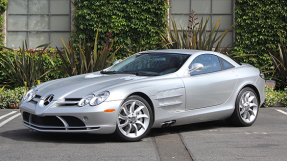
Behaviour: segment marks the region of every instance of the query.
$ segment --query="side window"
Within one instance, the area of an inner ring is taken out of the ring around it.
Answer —
[[[219,58],[222,64],[224,70],[225,69],[233,68],[234,66],[222,58]]]
[[[189,74],[191,75],[195,75],[209,73],[217,71],[219,71],[221,70],[221,66],[219,60],[217,56],[209,54],[203,54],[205,55],[201,55],[195,58],[189,66],[189,68],[191,68],[193,64],[197,63],[201,63],[204,67],[204,69],[200,71],[195,71]]]

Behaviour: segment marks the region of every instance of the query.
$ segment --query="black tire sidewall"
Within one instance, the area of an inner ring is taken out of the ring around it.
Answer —
[[[138,100],[145,104],[145,105],[147,108],[149,112],[150,117],[150,121],[147,129],[141,136],[134,138],[130,138],[126,136],[123,134],[122,133],[119,129],[117,122],[116,125],[116,130],[114,134],[121,140],[124,141],[128,141],[132,142],[134,141],[138,141],[140,140],[148,134],[151,129],[154,119],[153,112],[148,102],[143,98],[137,95],[133,95],[131,96],[130,96],[126,99],[125,99],[121,105],[121,106],[126,102],[130,100]]]
[[[250,126],[256,121],[258,114],[260,106],[259,107],[258,97],[256,93],[253,89],[249,87],[246,87],[242,89],[239,93],[236,99],[235,108],[235,110],[233,114],[236,115],[232,117],[236,117],[236,119],[232,121],[237,121],[237,123],[235,123],[239,126]],[[250,91],[251,92],[255,95],[257,102],[258,108],[255,119],[251,122],[249,123],[245,123],[247,122],[243,121],[240,115],[240,110],[239,106],[240,100],[242,96],[246,91]]]

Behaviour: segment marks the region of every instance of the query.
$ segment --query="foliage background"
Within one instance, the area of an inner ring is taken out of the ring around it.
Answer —
[[[51,80],[62,78],[66,77],[63,66],[63,63],[56,51],[52,48],[51,48],[47,51],[48,50],[44,51],[41,50],[37,51],[33,49],[30,49],[25,52],[27,58],[29,54],[33,59],[37,60],[39,57],[39,51],[40,53],[41,51],[42,55],[43,64],[39,64],[46,70],[50,69],[54,69],[46,75],[40,79],[40,82],[45,82]],[[0,87],[6,85],[5,89],[6,88],[12,88],[19,87],[19,83],[21,83],[22,79],[18,81],[20,82],[11,84],[8,75],[2,70],[1,69],[2,67],[0,62]],[[21,55],[20,50],[19,48],[18,50],[12,51],[8,50],[4,50],[0,51],[0,54],[9,56],[14,63],[15,61],[15,56],[14,52],[17,52],[17,54]],[[11,69],[7,69],[11,75],[12,73]]]
[[[236,24],[235,28],[236,44],[234,50],[238,55],[251,54],[257,54],[257,56],[251,57],[242,57],[239,61],[251,64],[260,69],[260,67],[264,72],[272,70],[272,62],[267,49],[266,45],[271,47],[275,47],[278,49],[279,38],[278,31],[281,31],[283,39],[286,43],[287,33],[287,1],[277,0],[236,0],[236,10],[235,8]],[[272,72],[266,73],[267,79],[271,79]]]
[[[21,102],[21,98],[24,96],[25,92],[25,87],[17,87],[17,88],[10,90],[12,89],[7,89],[1,90],[0,88],[0,109],[5,108],[18,108],[19,103]]]
[[[6,10],[7,9],[7,5],[8,1],[6,0],[1,0],[0,3],[0,32],[2,32],[3,28],[4,15],[2,15]],[[2,44],[4,39],[3,35],[5,34],[1,33],[0,34],[0,46]]]
[[[285,104],[283,105],[287,106],[287,88],[286,88],[283,90],[275,90],[272,88],[265,87],[266,97],[266,99],[264,105],[265,107],[274,106],[278,106],[278,103]]]
[[[105,43],[104,39],[106,33],[112,31],[114,36],[117,38],[115,42],[114,50],[118,48],[122,44],[129,46],[128,37],[130,38],[131,46],[132,47],[136,48],[141,36],[142,36],[142,45],[148,45],[157,42],[160,37],[156,30],[164,32],[166,23],[165,19],[167,16],[167,10],[168,6],[166,0],[119,0],[76,0],[74,3],[75,8],[74,13],[74,22],[75,30],[72,39],[77,42],[79,39],[79,37],[84,38],[88,42],[93,42],[96,36],[96,32],[100,23],[99,36],[99,43]],[[115,55],[118,57],[123,56],[127,56],[123,48]]]
[[[4,15],[2,15],[6,10],[7,9],[7,5],[8,1],[6,0],[1,0],[0,3],[0,45],[4,44],[3,43],[4,37],[3,38],[4,34],[3,32],[2,34],[3,29],[4,19]],[[0,86],[1,88],[1,83],[5,77],[3,72],[2,71],[1,69],[0,71]],[[0,67],[1,68],[2,68],[1,64]]]

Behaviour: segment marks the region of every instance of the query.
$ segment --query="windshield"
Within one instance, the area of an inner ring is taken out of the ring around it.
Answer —
[[[103,74],[129,73],[139,75],[162,75],[175,72],[176,71],[182,66],[190,55],[181,54],[163,53],[153,53],[151,54],[145,53],[141,54],[136,54],[125,60],[117,64],[106,71],[102,71]]]

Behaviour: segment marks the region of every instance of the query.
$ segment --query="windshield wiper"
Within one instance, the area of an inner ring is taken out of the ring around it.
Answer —
[[[99,72],[102,74],[134,74],[138,76],[157,76],[161,74],[153,74],[140,71],[105,71],[103,70]]]
[[[103,70],[99,72],[102,74],[134,74],[137,72],[125,71],[105,71]]]
[[[140,76],[157,76],[160,74],[154,74],[156,73],[153,74],[139,71],[135,72],[135,75]]]
[[[99,72],[102,74],[118,74],[123,72],[113,71],[105,71],[103,70]]]

